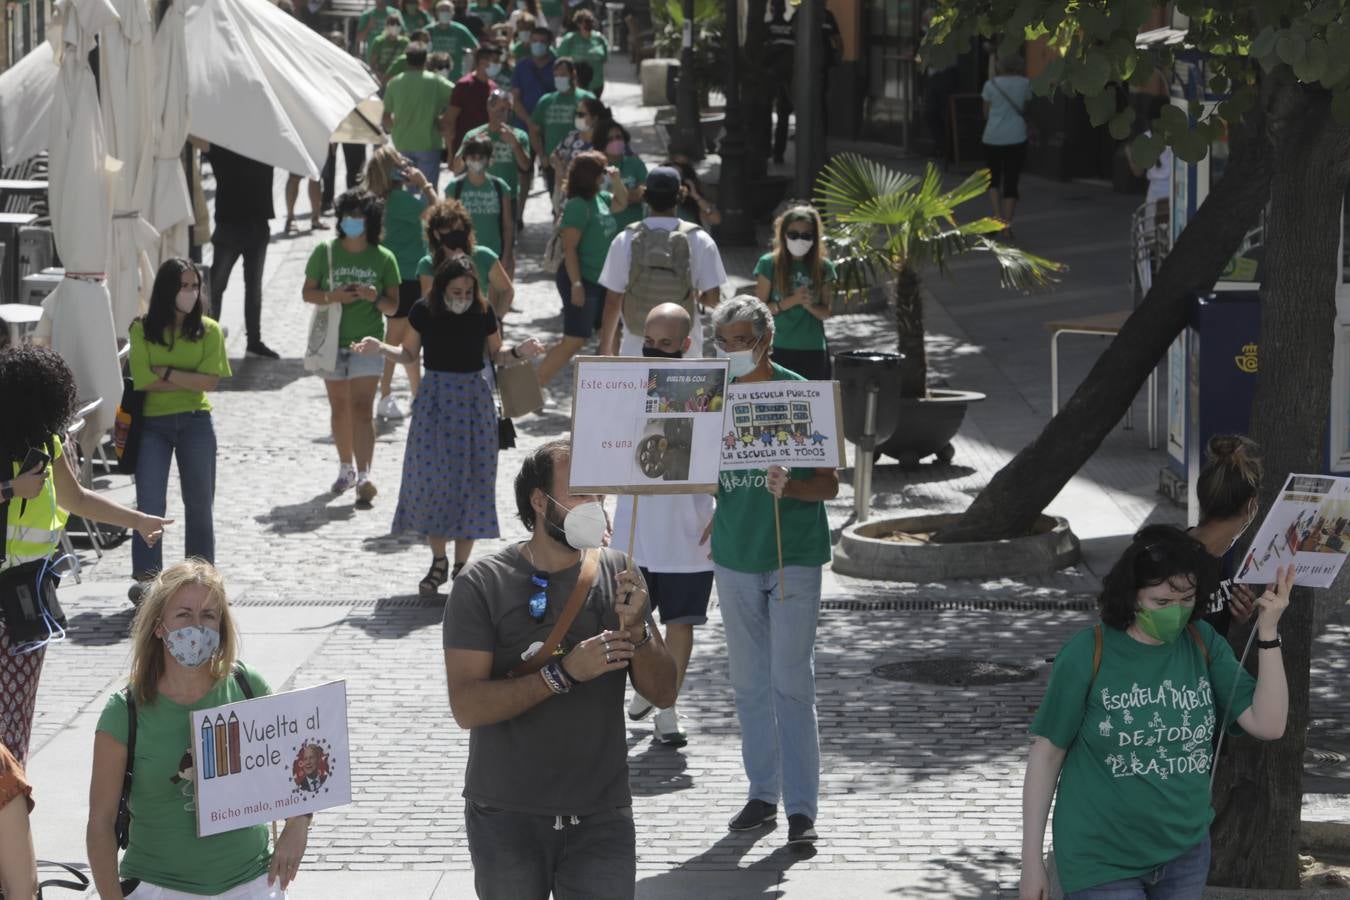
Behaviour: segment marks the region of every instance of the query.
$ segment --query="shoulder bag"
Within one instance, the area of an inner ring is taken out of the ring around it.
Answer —
[[[311,317],[304,363],[305,371],[332,371],[336,369],[342,309],[340,303],[316,305]],[[330,293],[334,288],[333,242],[327,242],[325,246],[327,253],[327,280]]]
[[[117,458],[118,471],[123,474],[134,474],[136,470],[146,392],[135,390],[132,378],[124,376],[122,398],[115,412],[114,435],[115,454]]]
[[[600,551],[585,551],[578,579],[559,618],[550,632],[543,646],[526,660],[508,671],[507,677],[515,678],[534,673],[551,661],[555,652],[583,606],[595,581],[599,565]]]

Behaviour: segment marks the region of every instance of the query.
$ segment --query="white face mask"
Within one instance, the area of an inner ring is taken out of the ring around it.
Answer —
[[[196,306],[198,301],[198,290],[182,290],[176,295],[175,304],[178,311],[184,314],[191,313]]]
[[[579,131],[586,131],[590,127],[588,118],[581,116],[577,116],[574,120],[575,127]]]
[[[546,518],[547,529],[550,536],[575,550],[593,549],[602,546],[605,533],[608,527],[603,507],[599,502],[588,501],[568,510],[550,496],[545,496],[565,511],[562,530],[562,535],[557,534],[558,526]]]
[[[447,305],[451,313],[458,315],[467,311],[473,302],[473,297],[462,297],[458,298],[449,298]]]
[[[555,75],[555,89],[557,92],[564,93],[568,92],[571,88],[571,82],[570,77]]]
[[[811,249],[814,243],[813,240],[796,239],[790,238],[786,242],[787,249],[792,256],[798,258],[804,257]]]
[[[388,37],[397,37],[400,33],[400,27],[391,25],[386,27],[385,32]]]
[[[472,173],[476,175],[481,174],[486,170],[487,163],[480,159],[465,160],[467,169]]]
[[[453,13],[441,11],[437,15],[437,19],[440,24],[451,24],[453,21]]]
[[[215,653],[219,646],[220,637],[217,631],[205,626],[193,625],[167,631],[163,639],[171,655],[183,666],[189,668],[197,668],[207,662]]]
[[[734,378],[738,378],[747,375],[755,369],[758,363],[754,348],[744,350],[730,351],[725,354],[729,362],[729,375]]]

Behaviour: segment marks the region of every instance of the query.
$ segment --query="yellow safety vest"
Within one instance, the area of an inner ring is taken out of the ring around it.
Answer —
[[[30,562],[48,558],[56,547],[68,514],[57,505],[54,470],[63,452],[60,437],[53,435],[53,457],[41,494],[25,503],[16,496],[7,505],[7,526],[5,534],[5,559],[0,562],[0,571]],[[12,476],[20,475],[21,462],[14,462]]]

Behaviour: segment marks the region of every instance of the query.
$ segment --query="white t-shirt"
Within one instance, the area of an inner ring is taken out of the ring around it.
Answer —
[[[722,286],[728,279],[717,247],[711,236],[700,227],[688,234],[692,272],[692,284],[699,294]],[[628,283],[630,270],[630,246],[634,232],[626,227],[612,240],[599,281],[608,290],[621,294],[625,291]],[[648,217],[642,221],[650,228],[668,230],[677,228],[681,220],[674,217]]]
[[[653,572],[672,573],[691,573],[713,571],[713,564],[709,556],[711,548],[710,543],[699,543],[704,530],[712,520],[715,500],[711,494],[679,494],[675,495],[643,495],[639,503],[634,558],[637,564]],[[613,524],[612,548],[627,553],[634,498],[630,494],[618,498]]]

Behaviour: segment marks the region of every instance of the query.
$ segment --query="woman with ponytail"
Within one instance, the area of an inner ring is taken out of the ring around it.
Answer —
[[[1205,619],[1221,634],[1226,636],[1233,621],[1243,625],[1251,618],[1259,592],[1232,582],[1235,561],[1228,559],[1228,554],[1255,521],[1259,506],[1259,494],[1262,482],[1262,467],[1259,448],[1252,440],[1240,435],[1215,435],[1208,443],[1205,463],[1197,480],[1196,487],[1200,511],[1199,525],[1190,530],[1190,535],[1200,541],[1211,555],[1220,561],[1222,579],[1210,597]]]

